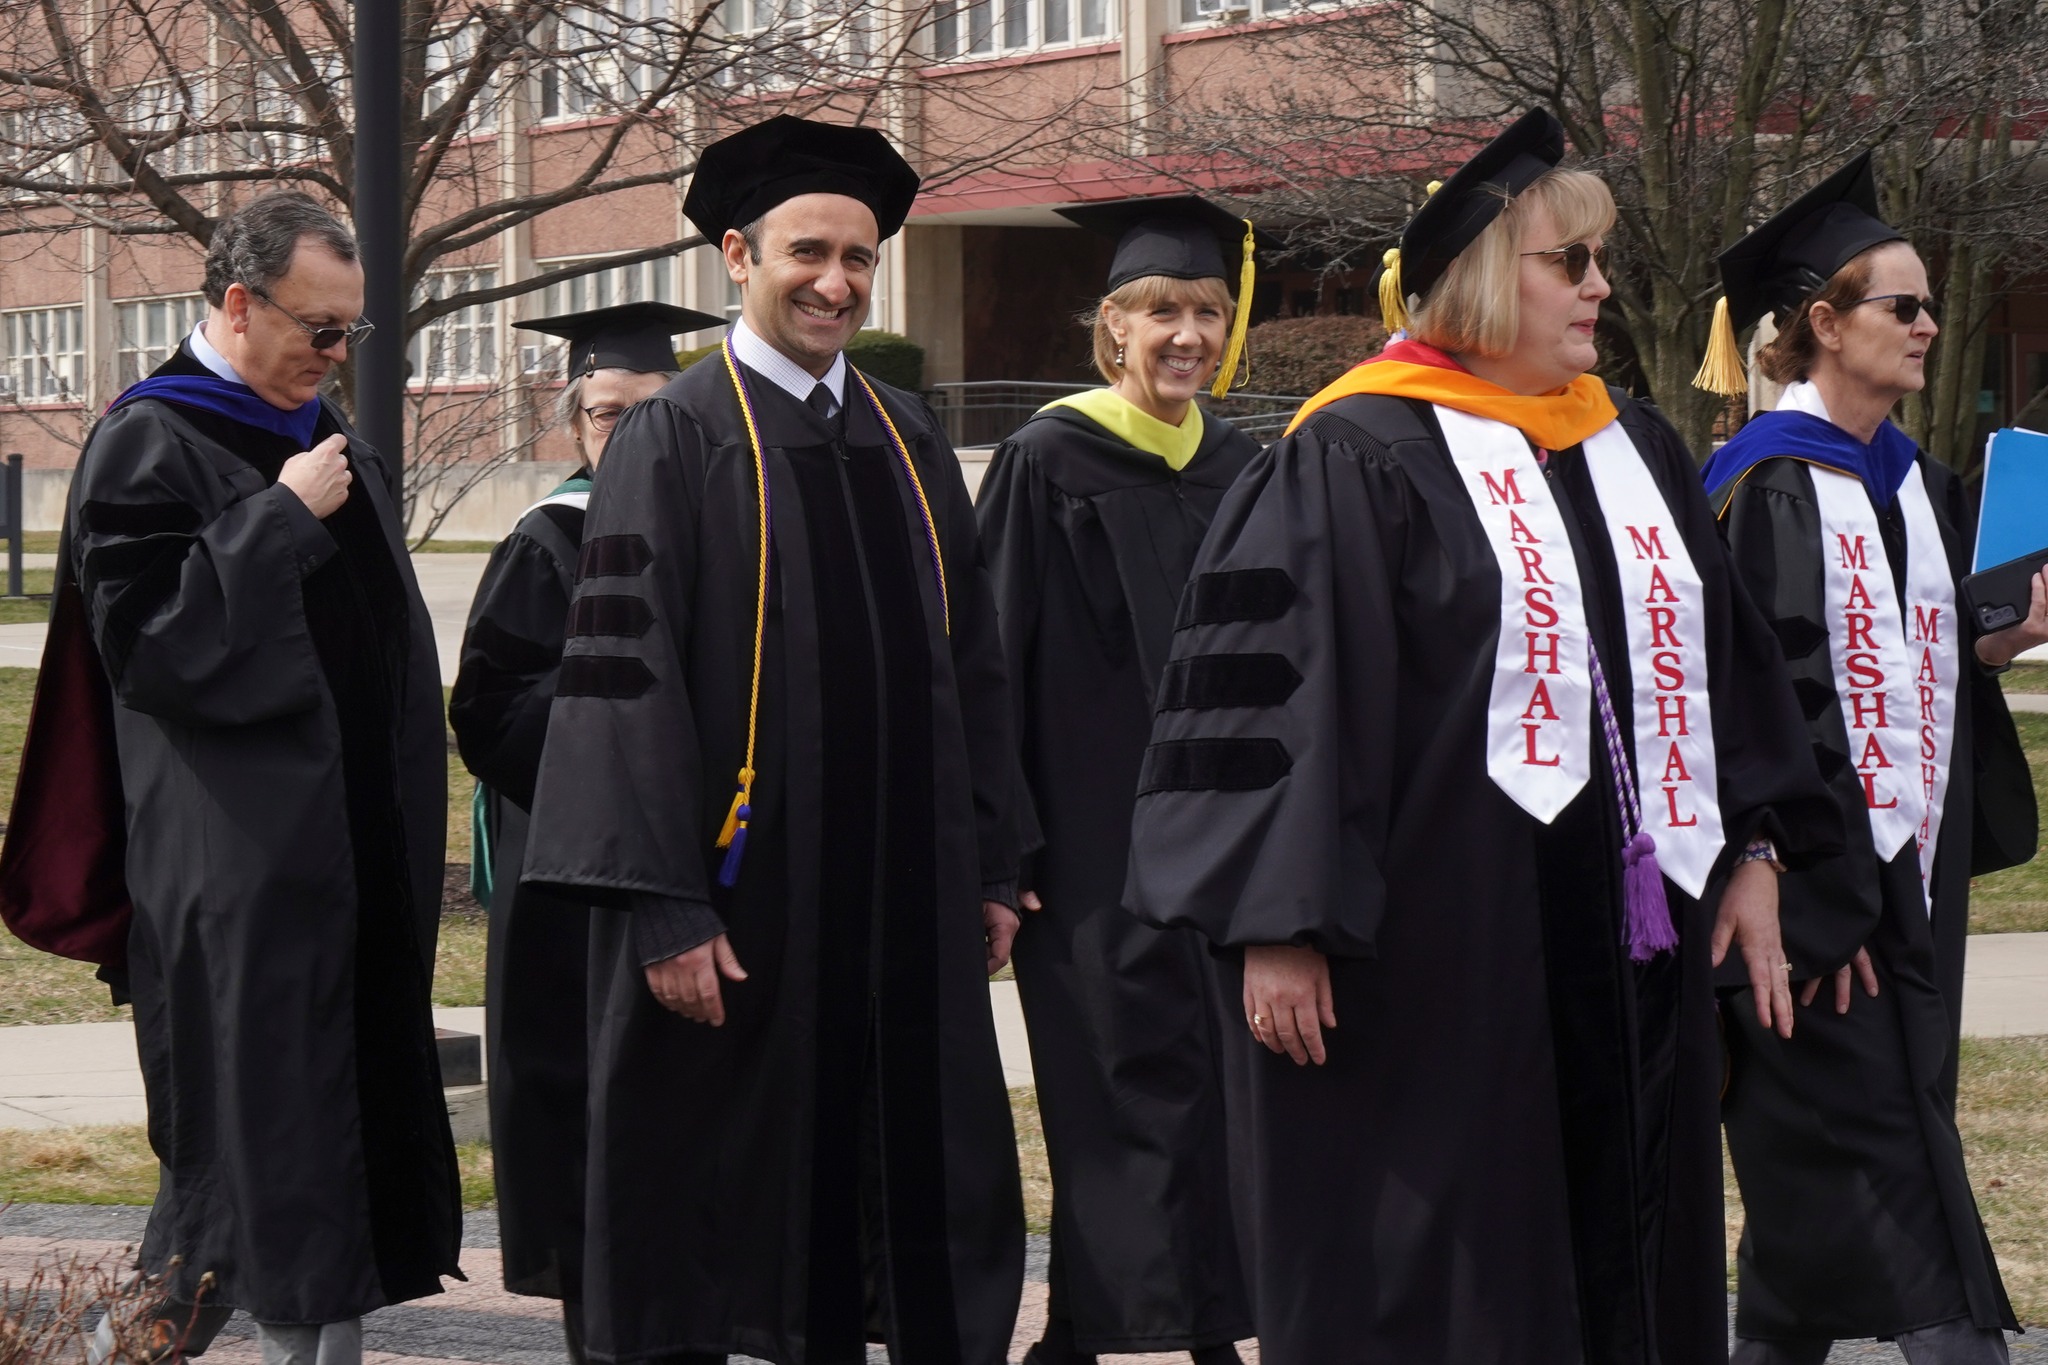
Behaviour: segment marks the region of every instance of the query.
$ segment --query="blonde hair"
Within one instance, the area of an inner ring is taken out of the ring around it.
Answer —
[[[1502,211],[1450,265],[1426,297],[1412,307],[1407,330],[1411,338],[1450,353],[1473,353],[1494,358],[1511,352],[1519,331],[1519,286],[1522,234],[1533,207],[1545,209],[1556,229],[1556,247],[1607,234],[1617,219],[1611,191],[1597,175],[1581,170],[1551,170],[1507,202]]]
[[[1226,331],[1233,319],[1235,305],[1226,282],[1215,277],[1188,279],[1152,274],[1127,281],[1100,300],[1094,309],[1082,316],[1083,324],[1092,326],[1093,360],[1097,370],[1112,386],[1123,377],[1124,368],[1118,361],[1118,345],[1104,315],[1106,305],[1124,313],[1145,313],[1166,304],[1184,302],[1217,307],[1223,314]]]

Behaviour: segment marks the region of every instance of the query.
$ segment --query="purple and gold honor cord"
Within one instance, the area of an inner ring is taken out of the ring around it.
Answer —
[[[744,852],[751,815],[767,605],[771,547],[770,487],[764,450],[751,396],[728,334],[720,350],[738,399],[748,436],[757,488],[758,571],[750,698],[745,760],[737,776],[737,790],[715,845],[726,853],[717,879],[728,889],[736,884]],[[847,366],[885,430],[915,498],[926,533],[946,634],[950,636],[950,600],[941,546],[925,491],[911,456],[891,417],[865,376]]]
[[[1678,946],[1656,856],[1654,838],[1644,827],[1638,792],[1628,760],[1612,698],[1597,651],[1588,639],[1588,658],[1606,752],[1608,756],[1623,835],[1625,933],[1632,961],[1643,962]]]

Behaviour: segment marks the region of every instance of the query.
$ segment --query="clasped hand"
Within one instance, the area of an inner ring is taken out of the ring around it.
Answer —
[[[749,979],[725,933],[700,946],[643,968],[650,992],[665,1007],[693,1021],[721,1027],[727,1018],[720,978],[737,984]],[[1020,924],[1016,912],[999,902],[985,901],[982,907],[984,934],[988,946],[987,973],[992,976],[1009,962],[1011,946]]]

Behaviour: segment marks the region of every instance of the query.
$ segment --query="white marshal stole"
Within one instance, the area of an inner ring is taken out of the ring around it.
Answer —
[[[1487,755],[1489,776],[1516,803],[1543,823],[1551,822],[1588,780],[1595,718],[1589,668],[1589,643],[1579,571],[1561,515],[1525,436],[1513,426],[1438,406],[1436,410],[1454,464],[1501,570],[1501,624],[1489,701]],[[1625,430],[1615,421],[1584,442],[1589,471],[1606,522],[1623,597],[1633,687],[1629,699],[1643,826],[1654,838],[1661,870],[1679,887],[1697,898],[1724,843],[1709,697],[1704,589],[1673,512]]]
[[[1918,464],[1898,489],[1907,547],[1904,602],[1900,602],[1876,512],[1861,479],[1817,465],[1810,466],[1821,528],[1821,555],[1831,660],[1852,763],[1861,782],[1873,844],[1881,858],[1894,858],[1910,838],[1916,839],[1925,900],[1931,913],[1930,880],[1952,762],[1961,646],[1954,587],[1939,526]]]

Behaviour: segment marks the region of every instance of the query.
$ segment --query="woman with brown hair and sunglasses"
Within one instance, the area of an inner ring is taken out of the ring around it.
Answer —
[[[1798,987],[1797,1028],[1788,1041],[1755,1026],[1739,989],[1725,1014],[1731,1066],[1723,1119],[1748,1218],[1739,1251],[1736,1365],[1819,1365],[1838,1338],[1892,1337],[1913,1365],[1987,1365],[2008,1359],[2002,1329],[2016,1327],[1971,1191],[1954,1115],[1969,877],[2027,860],[2034,853],[2036,810],[2025,758],[1995,677],[2020,651],[2048,642],[2048,573],[2033,582],[2030,616],[1991,635],[1975,631],[1956,590],[1970,557],[1976,506],[1952,471],[1926,458],[1887,417],[1902,396],[1923,388],[1925,358],[1939,331],[1925,266],[1901,233],[1879,219],[1868,151],[1721,254],[1726,296],[1700,386],[1732,396],[1745,388],[1734,333],[1771,314],[1780,324],[1757,364],[1785,392],[1710,459],[1704,475],[1737,571],[1771,623],[1805,705],[1807,736],[1846,824],[1848,851],[1781,879],[1785,972]]]
[[[486,995],[490,1123],[505,1285],[510,1292],[562,1300],[568,1353],[580,1365],[586,1078],[586,973],[589,910],[519,882],[535,784],[564,644],[591,480],[622,412],[676,377],[673,335],[724,326],[721,319],[660,303],[640,302],[519,324],[568,341],[568,376],[559,407],[582,462],[576,474],[523,514],[486,565],[467,624],[448,715],[465,765],[478,780],[472,886],[489,913]]]
[[[1218,949],[1224,1088],[1242,1253],[1264,1365],[1724,1365],[1726,1323],[1712,960],[1738,943],[1766,1027],[1788,1022],[1770,860],[1744,854],[1761,840],[1793,859],[1831,842],[1836,821],[1804,745],[1797,703],[1767,628],[1731,577],[1688,451],[1660,415],[1591,376],[1614,200],[1597,176],[1563,167],[1564,129],[1539,109],[1505,131],[1432,194],[1408,226],[1381,286],[1382,311],[1408,334],[1310,400],[1287,435],[1250,463],[1219,507],[1183,596],[1139,788],[1126,904],[1152,923],[1195,928]]]

